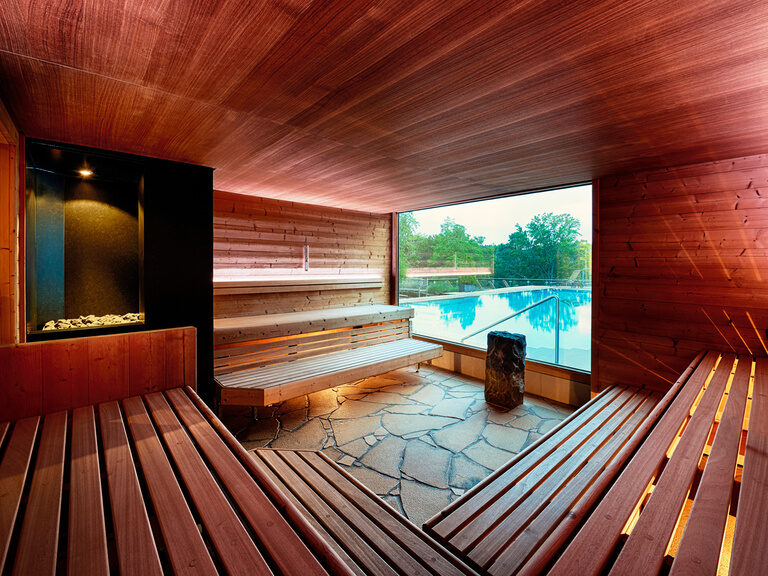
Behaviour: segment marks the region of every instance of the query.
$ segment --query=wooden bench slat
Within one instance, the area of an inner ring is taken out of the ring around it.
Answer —
[[[210,556],[172,468],[140,397],[131,397],[123,401],[123,408],[125,416],[153,505],[171,564],[176,574],[218,574]]]
[[[670,574],[679,576],[716,573],[726,525],[740,443],[752,366],[751,358],[740,358],[728,395],[727,400],[695,498]]]
[[[73,410],[70,461],[69,518],[67,568],[69,574],[87,574],[96,576],[109,574],[109,563],[102,493],[101,478],[95,416],[93,406],[87,406]]]
[[[161,393],[154,393],[144,397],[146,403],[158,429],[175,463],[215,548],[222,562],[231,574],[255,574],[270,575],[272,572],[224,495],[185,431]]]
[[[113,525],[119,566],[121,574],[162,575],[161,565],[148,517],[120,409],[116,401],[99,405],[99,417],[105,465],[109,489]]]
[[[515,490],[511,490],[483,513],[486,517],[483,522],[479,523],[483,533],[478,534],[479,530],[475,530],[475,541],[471,545],[466,538],[460,549],[468,551],[468,556],[480,566],[486,568],[493,559],[522,528],[529,519],[535,517],[539,510],[578,472],[579,468],[591,458],[599,456],[598,452],[601,446],[642,404],[645,399],[645,394],[632,394],[627,391],[626,401],[622,403],[618,401],[612,404],[615,408],[614,412],[602,411],[606,418],[603,422],[594,422],[594,428],[586,426],[580,430],[558,449],[558,457],[562,459],[555,465],[539,466],[530,473],[530,483],[518,498],[510,498]],[[488,514],[500,520],[495,526],[489,522]],[[457,534],[451,541],[457,540],[469,530],[465,529]],[[517,486],[523,486],[529,483],[527,476]],[[540,467],[545,469],[539,474]]]
[[[302,502],[289,490],[286,489],[281,492],[293,505],[294,507],[302,513],[307,521],[312,527],[323,539],[349,568],[351,572],[358,576],[367,576],[365,571],[349,556],[344,548],[340,545]],[[269,466],[255,453],[252,460],[264,476],[268,477],[276,486],[282,484],[281,480]]]
[[[621,531],[634,509],[638,500],[663,460],[672,438],[678,430],[719,357],[719,353],[709,352],[679,390],[675,399],[639,448],[611,489],[603,498],[550,571],[550,575],[569,576],[573,574],[595,574],[600,572],[608,561],[620,537]]]
[[[402,339],[393,342],[347,350],[315,357],[306,358],[277,365],[272,365],[247,371],[236,372],[219,376],[218,380],[225,386],[237,386],[260,387],[266,384],[277,386],[276,382],[298,379],[305,377],[309,374],[324,375],[359,365],[364,362],[377,362],[401,355],[430,349],[435,346],[421,341]]]
[[[393,576],[397,574],[380,555],[379,551],[373,548],[354,527],[349,526],[340,515],[313,490],[309,487],[298,473],[273,451],[258,451],[253,453],[272,469],[286,488],[292,492],[333,537],[338,542],[344,546],[345,550],[366,573],[376,576]]]
[[[500,468],[425,523],[424,528],[443,539],[450,537],[463,525],[483,509],[498,498],[524,474],[552,453],[555,448],[573,434],[575,428],[592,418],[614,400],[626,387],[614,386],[599,395],[570,415],[545,436],[510,460]]]
[[[404,328],[399,330],[389,330],[376,333],[368,338],[353,336],[347,338],[334,340],[332,344],[325,342],[302,346],[299,350],[292,352],[288,350],[280,350],[281,354],[274,354],[269,351],[253,354],[245,354],[238,356],[228,356],[226,362],[217,361],[214,375],[274,365],[283,362],[292,362],[306,358],[315,358],[345,350],[353,350],[408,338],[410,331]]]
[[[396,512],[386,505],[377,497],[373,498],[348,479],[328,461],[315,452],[292,452],[303,460],[328,482],[351,503],[382,529],[411,555],[419,560],[429,569],[438,574],[447,576],[452,575],[460,576],[466,573],[445,555],[435,553],[435,543],[431,543],[426,540],[426,535],[408,529],[402,519],[394,516]]]
[[[304,543],[310,548],[318,559],[334,574],[340,576],[349,576],[353,573],[345,562],[335,553],[334,548],[316,532],[303,514],[297,509],[279,486],[280,482],[275,483],[273,475],[264,474],[264,467],[257,465],[256,459],[238,441],[220,420],[216,417],[212,411],[191,388],[187,387],[183,391],[211,426],[224,441],[228,449],[234,453],[240,462],[258,482],[259,486],[268,496],[270,500],[283,514]]]
[[[259,487],[216,433],[207,423],[203,417],[181,389],[167,390],[166,395],[197,443],[203,453],[210,462],[232,499],[237,504],[273,560],[285,574],[326,574],[325,570],[300,539],[284,518],[266,497]]]
[[[279,456],[295,470],[305,483],[312,487],[331,507],[344,517],[346,521],[352,524],[387,561],[391,565],[396,566],[399,571],[412,575],[427,575],[431,573],[407,552],[397,540],[393,538],[376,523],[372,521],[351,502],[344,498],[320,475],[293,451],[278,452]]]
[[[32,574],[38,575],[55,574],[57,558],[60,514],[61,510],[67,429],[67,412],[59,412],[46,416],[43,423],[35,465],[15,559],[13,574],[21,576]]]
[[[551,533],[574,506],[576,502],[600,474],[606,474],[605,470],[609,462],[614,459],[626,443],[640,427],[655,406],[657,400],[652,393],[634,412],[626,422],[612,433],[611,437],[604,445],[552,499],[544,507],[533,520],[495,560],[488,570],[490,574],[499,575],[516,573],[536,550],[539,543]]]
[[[738,576],[764,573],[768,562],[768,484],[768,359],[758,358],[756,362],[749,426],[734,536],[731,560],[731,574]]]
[[[636,576],[644,574],[657,574],[661,568],[666,550],[673,534],[679,516],[691,485],[714,418],[724,392],[736,358],[731,354],[724,356],[685,429],[679,442],[656,484],[655,489],[613,566],[612,573]]]
[[[214,344],[218,345],[237,341],[244,341],[303,333],[349,326],[361,325],[412,317],[414,313],[412,308],[383,305],[366,305],[342,308],[231,318],[222,318],[214,319]]]
[[[268,351],[278,352],[285,349],[300,349],[309,344],[329,342],[354,336],[361,336],[396,330],[408,329],[410,325],[409,320],[400,320],[379,324],[369,325],[356,328],[338,328],[326,331],[295,335],[277,338],[271,338],[241,343],[235,343],[216,347],[214,351],[215,361],[234,355],[247,354]]]
[[[32,454],[40,421],[40,417],[30,417],[15,422],[0,466],[0,572],[5,572],[5,565],[26,479],[29,471]]]
[[[567,456],[568,452],[562,453],[563,445],[567,448],[577,445],[582,437],[588,433],[587,425],[594,426],[608,418],[615,408],[614,403],[630,398],[633,392],[618,386],[609,391],[573,421],[574,427],[556,429],[545,441],[505,466],[504,472],[491,481],[484,484],[484,489],[465,497],[462,506],[455,509],[437,524],[433,526],[433,531],[444,541],[449,541],[453,548],[463,552],[484,532],[486,527],[495,523],[496,514],[503,515],[509,506],[533,489],[552,467],[557,465]],[[474,528],[465,531],[470,523],[474,524]],[[460,538],[454,538],[461,531],[465,532]]]

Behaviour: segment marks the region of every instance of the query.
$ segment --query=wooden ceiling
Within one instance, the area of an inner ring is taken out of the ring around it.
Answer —
[[[740,156],[768,151],[768,3],[763,0],[663,0],[552,2],[537,0],[420,0],[414,3],[395,0],[209,0],[196,2],[177,0],[4,0],[0,16],[0,95],[26,135],[214,166],[216,188],[233,192],[374,211],[402,210],[524,190],[573,183],[616,172]]]

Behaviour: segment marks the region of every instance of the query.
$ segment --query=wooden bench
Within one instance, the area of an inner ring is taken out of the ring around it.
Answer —
[[[261,471],[279,485],[291,501],[334,548],[355,573],[361,576],[391,574],[455,576],[473,574],[474,571],[385,503],[376,495],[320,452],[293,450],[273,450],[263,449],[253,452],[254,460]]]
[[[755,575],[768,573],[768,360],[709,352],[619,476],[554,565],[550,573],[558,575],[585,574],[659,574],[662,570],[672,575],[707,574]]]
[[[5,373],[0,378],[3,391],[25,390],[29,403],[17,405],[23,410],[38,410],[36,414],[0,423],[0,572],[19,575],[68,573],[73,574],[352,574],[351,570],[262,471],[189,386],[183,387],[185,373],[194,380],[194,353],[190,359],[183,354],[183,346],[168,356],[148,347],[153,338],[183,343],[191,328],[172,331],[77,339],[0,348]],[[79,404],[92,388],[95,396],[150,386],[159,391],[67,409],[66,403]],[[37,403],[38,395],[55,397],[55,403]],[[104,358],[126,358],[126,362],[104,362]],[[70,356],[66,350],[78,350],[81,354]]]
[[[372,376],[439,357],[442,353],[441,346],[410,338],[410,319],[413,315],[413,309],[378,305],[329,310],[240,318],[219,319],[214,322],[214,373],[219,389],[220,404],[264,406],[355,380]]]

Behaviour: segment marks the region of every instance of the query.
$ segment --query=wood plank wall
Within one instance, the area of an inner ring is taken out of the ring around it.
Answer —
[[[21,344],[0,347],[0,389],[3,399],[0,403],[0,422],[59,411],[187,385],[196,389],[196,330],[192,327],[179,328]]]
[[[9,344],[17,340],[17,315],[18,311],[17,284],[17,251],[18,193],[18,158],[19,134],[1,101],[0,103],[0,344]]]
[[[768,354],[768,154],[715,162],[641,172],[599,180],[599,270],[597,323],[593,328],[596,344],[593,373],[600,383],[593,382],[593,391],[615,382],[637,382],[666,390],[700,349],[709,348],[764,356]]]
[[[214,279],[298,275],[302,277],[313,275],[379,276],[383,281],[382,288],[364,289],[307,290],[299,292],[259,294],[219,295],[214,297],[214,318],[269,314],[377,303],[389,304],[390,264],[391,260],[390,245],[391,215],[365,213],[214,191]],[[305,273],[303,265],[304,245],[310,245],[310,271]]]

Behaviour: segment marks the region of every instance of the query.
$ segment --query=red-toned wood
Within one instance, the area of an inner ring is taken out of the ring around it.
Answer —
[[[133,438],[137,456],[140,462],[172,566],[175,574],[185,575],[217,573],[200,533],[195,519],[192,514],[144,405],[140,397],[131,397],[122,402],[126,420]]]
[[[0,364],[5,370],[1,377],[5,399],[0,405],[0,421],[15,419],[85,406],[107,400],[124,398],[145,391],[158,391],[173,387],[196,386],[195,328],[188,327],[171,329],[23,344],[0,347]]]
[[[65,460],[65,449],[67,437],[67,412],[58,412],[45,417],[40,438],[28,500],[25,507],[23,522],[15,559],[13,572],[15,576],[55,574],[56,570],[59,530]]]
[[[109,339],[95,338],[88,339],[89,383],[89,395],[93,403],[99,403],[124,398],[130,396],[130,387],[129,340],[126,335],[118,335]]]
[[[742,432],[752,364],[751,358],[740,358],[727,398],[727,402],[717,430],[702,478],[698,485],[694,502],[670,572],[670,576],[693,576],[717,573],[721,550],[729,512],[734,477]]]
[[[16,247],[18,202],[19,146],[19,134],[2,101],[0,101],[0,345],[14,343],[17,332],[18,312],[16,295],[18,279],[16,267],[17,253]]]
[[[768,155],[632,173],[601,179],[599,195],[599,227],[596,300],[593,305],[596,316],[593,322],[593,390],[621,381],[640,371],[651,385],[664,390],[698,349],[718,349],[756,356],[768,356],[768,300],[763,295],[768,274],[768,196],[763,192],[768,184]]]
[[[550,571],[553,576],[570,575],[575,573],[592,574],[602,572],[610,558],[622,530],[648,484],[660,466],[673,439],[686,417],[720,354],[710,352],[704,358],[682,388],[673,402],[644,441],[613,485],[611,491],[605,495]]]
[[[164,442],[179,471],[180,477],[190,494],[191,498],[217,552],[228,573],[235,575],[248,575],[255,574],[268,576],[272,573],[263,556],[254,543],[210,471],[164,397],[158,392],[145,397],[149,411]]]
[[[0,402],[0,420],[12,420],[41,414],[43,406],[43,391],[41,345],[35,343],[23,345],[13,345],[0,348],[0,364],[3,368],[2,382],[3,386],[4,402]]]
[[[6,102],[26,134],[214,166],[217,189],[382,212],[574,182],[628,170],[729,158],[764,150],[768,128],[756,120],[766,116],[765,77],[754,71],[768,67],[768,44],[762,27],[768,8],[749,0],[618,3],[605,0],[557,4],[462,0],[380,4],[364,0],[325,2],[309,0],[252,6],[245,0],[203,5],[126,5],[116,17],[105,0],[60,4],[12,2],[0,16],[0,70]]]
[[[182,389],[168,390],[166,395],[177,412],[185,427],[190,430],[195,440],[214,468],[232,498],[270,555],[285,574],[304,574],[323,573],[324,569],[286,520],[272,504],[216,432],[210,427]]]
[[[109,494],[118,561],[120,572],[124,574],[161,575],[162,570],[145,505],[126,431],[118,403],[110,402],[99,406],[100,429]]]
[[[29,472],[30,462],[39,424],[39,417],[21,419],[14,423],[14,428],[0,464],[0,570],[5,571],[5,566],[11,539],[21,500],[23,488]]]
[[[94,410],[92,406],[74,409],[72,416],[68,519],[67,568],[69,574],[86,574],[94,576],[109,575],[109,565],[102,493],[99,456]]]
[[[765,488],[768,475],[768,359],[757,359],[755,374],[753,396],[742,481],[733,545],[731,565],[731,574],[740,576],[760,573],[768,563],[768,527],[764,521],[768,512],[768,499]]]
[[[71,340],[55,341],[40,345],[42,352],[43,382],[43,413],[50,413],[60,410],[65,410],[75,406],[83,406],[89,404],[89,366],[88,343],[83,339],[69,339]]]

